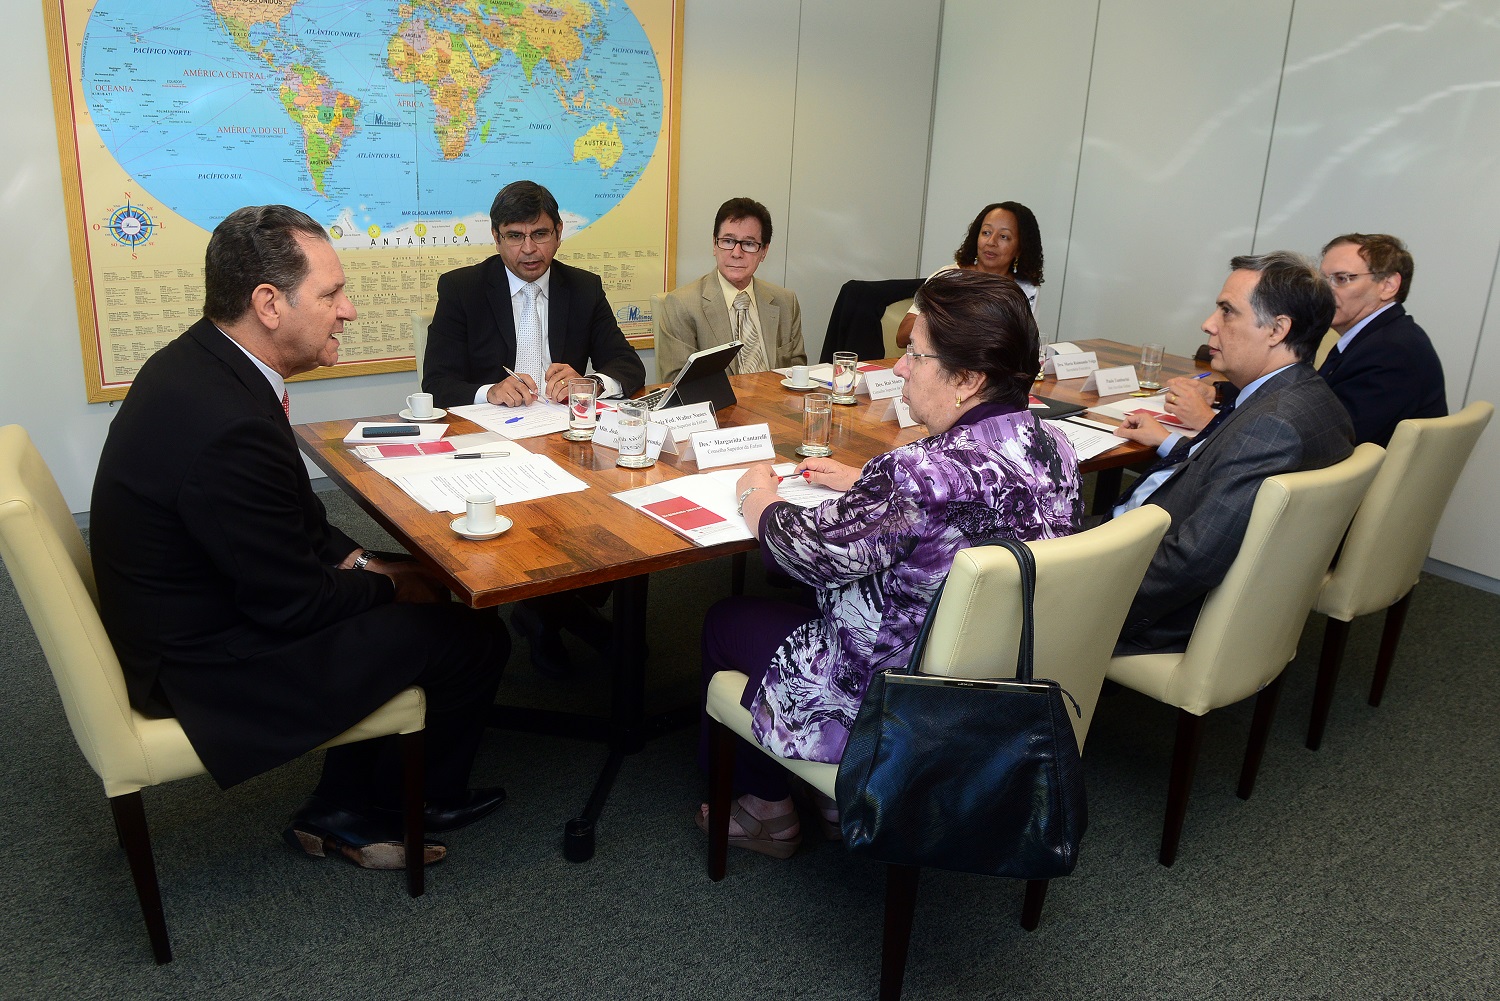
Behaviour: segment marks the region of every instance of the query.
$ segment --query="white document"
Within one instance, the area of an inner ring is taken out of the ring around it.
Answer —
[[[489,404],[472,404],[450,408],[450,412],[467,418],[477,424],[513,440],[539,436],[566,430],[568,426],[569,411],[567,405],[538,398],[524,407],[508,407]]]
[[[713,431],[693,432],[691,439],[698,466],[702,469],[761,460],[772,461],[776,456],[768,422]]]
[[[1063,433],[1067,437],[1080,463],[1126,443],[1126,440],[1115,436],[1111,430],[1101,430],[1099,426],[1087,426],[1064,419],[1044,422]]]
[[[528,455],[523,458],[517,457],[471,460],[457,460],[441,457],[445,464],[441,470],[391,476],[391,480],[430,511],[445,511],[457,515],[465,512],[465,497],[475,493],[492,493],[498,506],[584,490],[587,484],[568,473],[547,456]]]
[[[1137,392],[1140,388],[1134,367],[1130,365],[1098,369],[1090,374],[1082,387],[1082,391],[1093,391],[1102,397]]]
[[[872,401],[895,398],[900,396],[904,387],[904,379],[896,375],[892,369],[876,368],[864,372],[865,385]]]
[[[717,474],[690,475],[654,485],[617,493],[612,495],[697,545],[708,546],[753,538],[753,534],[738,511],[735,488],[740,470],[730,470]]]
[[[1142,410],[1150,412],[1152,416],[1166,416],[1165,403],[1165,393],[1154,396],[1122,400],[1112,403],[1093,406],[1088,408],[1092,412],[1119,420],[1123,420],[1127,414]]]
[[[1060,352],[1047,360],[1044,370],[1049,373],[1054,373],[1059,381],[1085,377],[1099,368],[1096,353],[1091,351],[1085,352],[1076,351],[1076,346],[1067,345],[1075,350],[1068,352]],[[1059,348],[1063,345],[1053,345]]]
[[[447,431],[448,425],[443,423],[428,423],[361,421],[356,423],[343,440],[345,444],[358,445],[370,445],[436,441],[441,439]],[[361,434],[366,427],[417,427],[418,433],[414,435],[366,437]]]
[[[664,425],[671,430],[675,442],[686,441],[693,431],[706,430],[715,430],[719,427],[712,402],[707,401],[695,404],[668,408],[652,412],[650,419],[653,423]]]

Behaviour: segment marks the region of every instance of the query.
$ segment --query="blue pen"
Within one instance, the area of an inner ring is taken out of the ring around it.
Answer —
[[[1209,377],[1213,374],[1212,370],[1195,375],[1191,378],[1198,380]]]
[[[503,423],[507,424],[511,424],[522,420],[525,418],[522,416],[517,416],[508,419]]]

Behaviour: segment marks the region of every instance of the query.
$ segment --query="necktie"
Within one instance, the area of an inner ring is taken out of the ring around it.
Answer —
[[[284,412],[289,421],[289,412],[290,412],[288,391],[284,389],[281,401]]]
[[[735,313],[735,338],[744,344],[737,359],[737,373],[741,374],[765,371],[769,368],[761,336],[754,318],[750,312],[750,298],[747,291],[740,291],[732,302]]]
[[[1207,441],[1209,437],[1228,417],[1234,409],[1234,403],[1230,402],[1223,405],[1206,426],[1192,439],[1182,438],[1167,456],[1161,458],[1138,477],[1127,492],[1116,501],[1117,506],[1128,501],[1137,489],[1154,474],[1180,465],[1189,457],[1194,446]]]
[[[541,288],[535,283],[526,283],[521,287],[522,304],[516,335],[516,372],[530,374],[539,389],[544,387],[544,378],[547,365],[547,359],[540,319],[537,313],[537,301]]]

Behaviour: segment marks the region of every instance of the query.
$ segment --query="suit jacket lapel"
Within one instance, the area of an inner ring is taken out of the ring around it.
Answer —
[[[1310,367],[1295,364],[1261,386],[1242,407],[1238,405],[1213,432],[1216,437],[1229,433],[1229,428],[1246,413],[1252,413],[1272,399],[1274,393],[1293,383],[1301,381],[1311,373]],[[1158,492],[1165,489],[1175,481],[1180,481],[1189,467],[1211,449],[1203,448],[1192,452],[1177,468],[1173,475],[1160,485]]]
[[[763,344],[768,365],[773,368],[777,367],[779,356],[777,349],[779,338],[779,322],[780,306],[775,301],[773,296],[760,281],[753,279]]]
[[[509,357],[511,367],[515,364],[516,352],[516,335],[508,272],[501,257],[497,254],[488,259],[485,274],[485,294],[491,309],[501,348],[502,357]]]
[[[280,399],[276,398],[270,384],[262,373],[230,338],[220,332],[213,322],[205,318],[192,326],[188,332],[198,343],[227,367],[235,377],[247,390],[267,417],[280,417],[290,436],[290,425],[286,422]]]
[[[716,335],[715,343],[725,344],[733,340],[733,329],[719,282],[717,269],[700,280],[700,291],[703,310],[710,328]]]
[[[547,336],[551,361],[555,363],[570,357],[565,340],[568,329],[568,316],[572,298],[570,291],[570,280],[563,267],[554,262],[550,269],[552,274],[547,302],[548,317],[547,322],[548,331]]]

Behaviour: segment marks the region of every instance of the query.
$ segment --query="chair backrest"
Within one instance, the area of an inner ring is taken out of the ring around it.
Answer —
[[[1165,510],[1153,505],[1145,505],[1119,518],[1077,535],[1029,543],[1037,563],[1035,677],[1057,680],[1080,704],[1082,717],[1070,715],[1081,752],[1110,657],[1127,611],[1152,557],[1171,521]],[[1021,621],[1019,569],[1011,553],[993,546],[963,549],[955,559],[936,614],[921,670],[949,677],[988,678],[1013,676]]]
[[[881,318],[881,324],[885,357],[897,357],[903,349],[897,346],[896,340],[900,325],[908,313],[913,302],[913,297],[894,301],[887,306]]]
[[[411,319],[415,356],[417,380],[420,389],[423,376],[425,357],[425,349],[430,325],[433,318],[432,314],[422,314],[412,313]]]
[[[1388,607],[1405,595],[1415,584],[1450,495],[1495,407],[1486,402],[1474,402],[1457,414],[1441,418],[1401,420],[1387,447],[1387,456],[1356,513],[1336,565],[1323,582],[1314,607],[1318,611],[1344,621]]]
[[[1164,701],[1199,715],[1246,698],[1274,679],[1295,655],[1296,644],[1324,574],[1384,455],[1380,446],[1368,443],[1358,446],[1350,457],[1329,467],[1269,477],[1261,484],[1241,547],[1223,582],[1209,593],[1186,650],[1167,685]]]
[[[122,768],[144,775],[150,770],[135,732],[123,672],[97,612],[97,593],[89,553],[53,477],[23,427],[12,425],[0,428],[0,555],[9,571],[53,673],[69,723],[84,757],[109,787],[111,772]]]
[[[1328,355],[1337,344],[1341,335],[1330,328],[1323,336],[1315,353],[1312,365],[1314,369],[1320,368]]]

